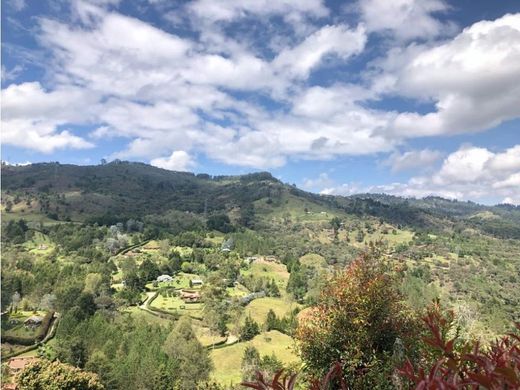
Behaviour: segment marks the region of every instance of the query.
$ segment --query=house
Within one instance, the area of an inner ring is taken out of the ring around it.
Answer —
[[[173,280],[173,278],[171,276],[167,275],[160,275],[157,279],[158,282],[172,282]]]
[[[196,303],[200,301],[201,297],[200,293],[199,292],[195,292],[183,291],[182,290],[180,298],[186,303]]]
[[[24,369],[27,364],[34,362],[38,360],[40,360],[36,357],[14,357],[9,359],[8,364],[9,369],[11,373],[15,374],[19,372]]]
[[[203,281],[200,279],[191,279],[190,282],[190,287],[202,286],[203,285]]]
[[[33,327],[33,328],[41,325],[43,321],[43,317],[34,315],[28,318],[24,321],[24,325],[27,327]]]

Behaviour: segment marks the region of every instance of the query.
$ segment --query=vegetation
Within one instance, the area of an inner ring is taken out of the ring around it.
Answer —
[[[275,375],[283,367],[288,386],[295,372],[301,387],[323,388],[322,377],[328,373],[328,385],[355,388],[387,388],[419,385],[429,378],[449,382],[455,375],[467,381],[473,375],[510,376],[516,346],[512,335],[493,345],[491,341],[509,332],[518,319],[520,274],[520,210],[513,206],[486,206],[437,198],[405,199],[382,195],[324,196],[307,193],[263,173],[240,176],[214,176],[172,172],[136,163],[116,162],[97,166],[41,164],[2,168],[2,353],[9,357],[23,352],[43,359],[41,375],[52,369],[47,361],[58,361],[80,373],[94,372],[100,385],[112,389],[226,388],[245,380],[256,386],[272,386]],[[445,346],[453,339],[456,366],[438,349],[420,340],[433,330],[421,319],[435,299],[454,312],[449,329],[441,331]],[[490,361],[500,370],[490,371],[473,365],[462,352],[481,339],[475,359]],[[44,319],[29,327],[23,322],[34,314]],[[496,350],[508,357],[499,363],[493,361]]]
[[[86,372],[66,364],[58,362],[52,362],[41,360],[31,364],[23,370],[17,378],[17,384],[21,389],[32,390],[44,389],[55,390],[103,390],[104,388],[98,376],[92,373]]]

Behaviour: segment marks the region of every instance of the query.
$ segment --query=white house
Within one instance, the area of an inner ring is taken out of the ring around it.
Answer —
[[[172,282],[173,280],[173,278],[171,276],[167,275],[161,275],[157,277],[157,281],[160,282]]]

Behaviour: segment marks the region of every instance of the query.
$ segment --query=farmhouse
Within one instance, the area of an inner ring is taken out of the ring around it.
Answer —
[[[160,275],[157,279],[158,282],[172,282],[173,280],[173,278],[171,276],[167,275]]]
[[[200,293],[198,292],[194,292],[182,291],[181,294],[181,299],[186,303],[196,303],[200,301],[201,297]]]
[[[32,316],[28,318],[24,321],[24,325],[27,327],[33,327],[33,328],[38,326],[42,324],[43,318],[40,316],[32,315],[34,316]]]

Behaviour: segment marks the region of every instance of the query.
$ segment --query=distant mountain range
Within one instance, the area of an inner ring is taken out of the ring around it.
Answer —
[[[116,161],[105,165],[83,166],[54,163],[41,163],[22,166],[2,165],[3,210],[8,209],[11,214],[32,216],[40,214],[53,219],[61,220],[110,222],[110,219],[134,218],[152,214],[160,214],[172,209],[203,215],[227,212],[238,209],[254,211],[259,202],[275,211],[282,199],[287,203],[290,199],[300,205],[309,204],[328,210],[331,214],[342,213],[379,218],[395,224],[405,225],[418,229],[424,227],[441,229],[446,226],[477,229],[484,233],[502,238],[520,238],[520,207],[509,205],[486,206],[471,202],[463,202],[434,197],[419,199],[404,198],[381,194],[360,194],[346,197],[342,196],[320,195],[301,190],[292,185],[283,183],[267,172],[261,172],[238,176],[214,176],[165,170],[142,163]]]

